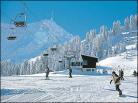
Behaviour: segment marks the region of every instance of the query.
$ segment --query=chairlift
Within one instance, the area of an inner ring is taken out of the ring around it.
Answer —
[[[17,27],[25,27],[27,23],[26,22],[26,16],[27,18],[26,14],[27,15],[26,11],[27,11],[26,3],[24,1],[23,3],[23,11],[16,15],[16,16],[13,21],[13,24]]]
[[[61,63],[63,61],[58,61]]]
[[[15,17],[14,21],[14,25],[17,27],[25,27],[26,25],[26,14],[24,13],[20,13]]]
[[[53,51],[56,51],[57,49],[58,48],[54,47],[50,49]]]
[[[6,38],[9,40],[15,40],[17,38],[15,37],[17,36],[11,35]]]
[[[23,6],[23,11],[16,15],[14,19],[11,20],[10,24],[13,26],[15,26],[10,28],[12,31],[11,32],[7,38],[7,40],[15,40],[17,38],[15,34],[14,36],[15,33],[14,32],[15,27],[26,27],[27,23],[26,22],[26,6],[24,2],[23,4],[24,8]]]
[[[15,37],[13,30],[12,33],[11,32],[7,38],[7,40],[15,40],[16,39],[16,35]],[[14,27],[10,28],[12,30],[15,28],[12,28]]]
[[[43,56],[48,56],[48,53],[44,53]]]

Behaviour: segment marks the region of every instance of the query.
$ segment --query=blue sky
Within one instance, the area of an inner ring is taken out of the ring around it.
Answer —
[[[125,17],[129,16],[132,14],[136,14],[137,12],[137,5],[136,1],[27,1],[25,2],[27,6],[29,11],[27,12],[28,14],[28,22],[36,22],[45,19],[50,19],[51,15],[53,17],[55,22],[59,25],[61,26],[67,31],[75,35],[80,35],[81,38],[84,38],[87,31],[88,31],[91,29],[96,29],[97,31],[98,32],[101,25],[106,25],[109,27],[111,27],[114,20],[120,20],[122,24]],[[20,12],[23,8],[22,2],[20,1],[2,1],[1,6],[1,14],[2,12],[1,18],[1,22],[4,22],[9,23],[11,18],[15,17],[16,14]]]

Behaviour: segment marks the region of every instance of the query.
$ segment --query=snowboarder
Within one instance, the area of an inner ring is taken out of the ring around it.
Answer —
[[[69,68],[69,78],[72,78],[72,70],[73,69]]]
[[[47,65],[45,71],[46,75],[46,79],[48,79],[49,73],[49,69]]]
[[[119,87],[121,85],[120,81],[120,77],[117,75],[115,71],[113,71],[112,74],[112,80],[110,81],[110,85],[112,81],[114,81],[115,87],[118,92],[119,92],[119,96],[123,95],[122,94],[122,92]]]

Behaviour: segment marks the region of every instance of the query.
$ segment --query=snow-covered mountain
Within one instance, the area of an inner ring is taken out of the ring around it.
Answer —
[[[1,59],[3,60],[7,60],[11,61],[15,63],[20,63],[24,61],[32,58],[37,56],[49,47],[55,45],[62,44],[65,42],[70,40],[73,36],[73,35],[64,30],[62,27],[57,24],[56,23],[55,21],[51,20],[41,20],[43,21],[28,24],[27,27],[23,28],[15,28],[15,29],[11,31],[12,30],[8,29],[14,25],[4,24],[2,22],[1,27]],[[18,38],[14,41],[9,41],[6,39],[9,34],[13,32],[17,37]]]
[[[26,58],[30,56],[34,57],[33,58],[29,57],[32,59],[26,61],[21,64],[17,65],[11,64],[9,59],[9,61],[3,61],[2,64],[2,73],[3,75],[7,75],[18,74],[16,75],[25,74],[31,74],[40,73],[44,72],[44,62],[46,62],[44,58],[40,54],[44,51],[48,53],[48,60],[47,58],[49,68],[53,71],[62,70],[66,69],[67,68],[69,63],[68,62],[67,58],[65,58],[67,54],[75,56],[74,57],[73,62],[79,62],[81,59],[81,54],[98,57],[99,62],[100,61],[109,58],[114,58],[110,60],[108,61],[115,61],[119,62],[119,60],[123,61],[119,63],[123,63],[126,59],[128,63],[133,57],[136,58],[137,56],[137,23],[137,15],[133,15],[135,16],[130,16],[130,19],[126,18],[124,21],[124,25],[121,25],[120,21],[113,22],[113,26],[110,30],[105,26],[101,26],[99,32],[96,32],[96,30],[90,30],[90,31],[86,33],[86,37],[81,41],[79,36],[73,36],[65,31],[54,22],[50,20],[40,21],[42,22],[34,23],[29,25],[30,29],[34,32],[33,35],[30,31],[30,34],[25,34],[18,38],[17,41],[12,42],[10,41],[7,42],[4,38],[2,38],[3,42],[5,40],[4,44],[2,54],[7,53],[9,54],[4,57],[10,57],[10,56],[16,60],[20,59],[18,57],[22,58]],[[50,48],[56,44],[56,51],[53,52]],[[117,65],[116,63],[112,63],[114,64],[109,66],[115,67],[112,65]],[[125,65],[126,67],[124,68],[130,68],[130,66]],[[33,29],[34,27],[40,29]],[[123,56],[119,56],[117,55],[122,55],[123,52]],[[8,50],[5,53],[4,50]],[[137,65],[135,61],[134,65]],[[13,73],[9,72],[13,70]],[[127,58],[125,59],[120,59],[122,58]],[[133,70],[137,68],[132,68]],[[19,50],[18,46],[20,46]],[[115,58],[119,58],[117,59],[113,59]],[[67,41],[68,39],[68,42],[64,42]],[[21,41],[24,40],[26,41]],[[8,48],[5,47],[7,46]]]

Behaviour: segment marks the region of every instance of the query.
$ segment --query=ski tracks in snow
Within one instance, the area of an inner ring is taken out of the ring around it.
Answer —
[[[29,79],[24,78],[24,81],[26,81],[21,83],[24,85],[22,85],[18,83],[22,81],[17,81],[13,83],[15,84],[17,86],[12,88],[14,88],[17,89],[18,87],[24,90],[28,86],[29,91],[24,92],[26,93],[18,94],[6,95],[2,96],[2,102],[104,102],[112,102],[113,100],[117,102],[122,101],[127,101],[125,102],[131,101],[135,101],[137,100],[136,96],[136,92],[134,92],[136,88],[136,84],[131,82],[131,81],[136,82],[136,80],[137,79],[128,77],[122,84],[120,88],[124,91],[122,92],[129,95],[125,97],[125,99],[121,97],[118,97],[118,92],[116,91],[110,91],[105,89],[115,89],[114,84],[109,85],[111,84],[109,82],[111,78],[108,76],[101,77],[95,76],[87,76],[85,77],[74,77],[71,79],[70,79],[63,77],[51,77],[52,80],[47,80],[49,81],[44,80],[40,80],[43,78],[27,78]],[[1,86],[4,88],[11,88],[7,86],[11,83],[13,82],[9,82],[11,81],[5,83],[8,83]],[[28,83],[28,85],[27,86],[22,83]],[[30,83],[28,82],[29,80],[30,82]],[[19,78],[18,76],[17,79]]]

